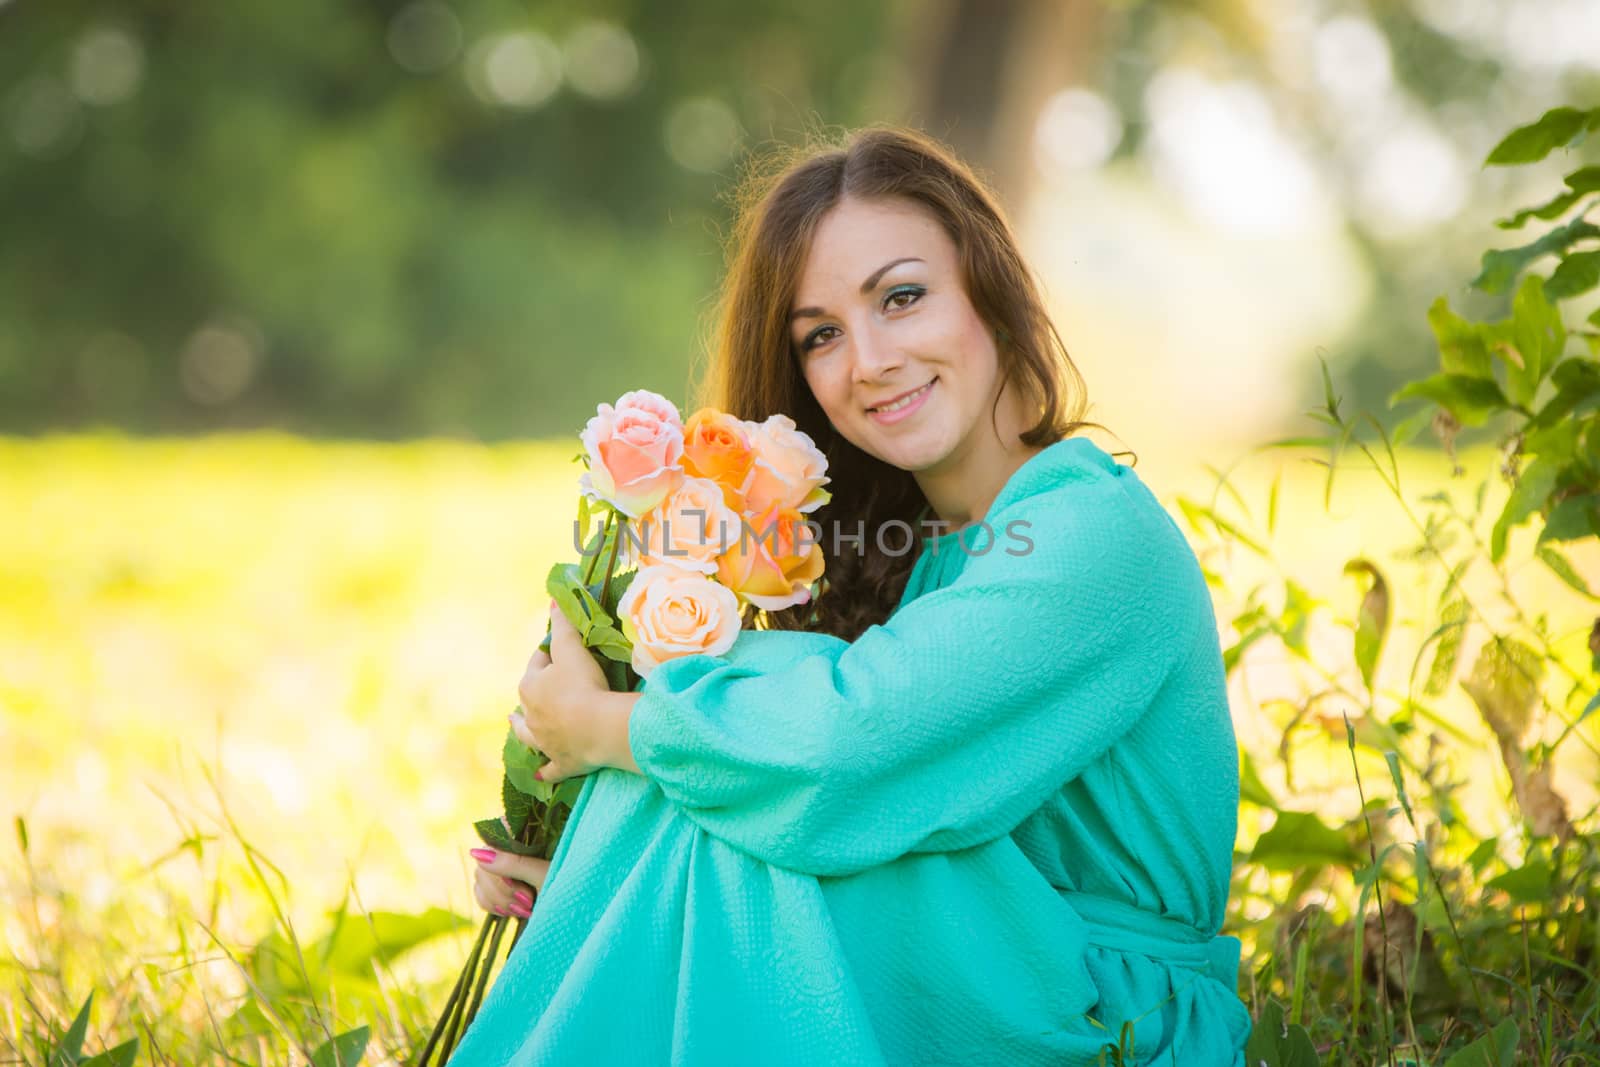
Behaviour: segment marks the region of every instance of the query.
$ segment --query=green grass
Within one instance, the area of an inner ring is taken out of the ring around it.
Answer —
[[[15,831],[0,855],[0,1042],[14,1059],[37,1064],[95,994],[84,1028],[88,1053],[138,1037],[140,1063],[303,1063],[331,1038],[366,1025],[365,1063],[406,1063],[426,1036],[478,924],[470,893],[471,821],[497,809],[502,722],[528,654],[543,634],[543,576],[552,560],[572,556],[573,443],[488,447],[439,440],[402,445],[314,443],[271,434],[164,442],[93,436],[0,441],[0,745],[7,763],[0,794]],[[1483,615],[1467,628],[1460,659],[1438,695],[1417,696],[1435,655],[1442,568],[1403,557],[1420,533],[1361,458],[1347,455],[1326,508],[1322,469],[1300,455],[1255,457],[1234,470],[1228,492],[1197,464],[1152,479],[1213,575],[1224,646],[1253,625],[1269,631],[1242,653],[1229,678],[1236,725],[1256,778],[1242,814],[1229,929],[1247,943],[1240,989],[1258,1019],[1278,1003],[1314,1046],[1314,1063],[1443,1063],[1504,1019],[1515,1024],[1516,1063],[1596,1063],[1596,717],[1566,730],[1583,708],[1588,629],[1597,608],[1530,556],[1531,530],[1517,530],[1507,568],[1469,567],[1461,583]],[[1461,683],[1491,632],[1519,633],[1533,645],[1543,618],[1541,697],[1521,741],[1554,746],[1542,772],[1576,829],[1562,844],[1531,830],[1495,736]],[[1370,688],[1353,653],[1362,588],[1343,568],[1355,556],[1370,560],[1387,581],[1391,616]],[[1449,479],[1443,458],[1419,450],[1399,457],[1411,514],[1422,517],[1421,494],[1442,487],[1470,515],[1473,485]],[[1600,557],[1592,544],[1571,548],[1572,565],[1600,589]],[[1494,469],[1490,453],[1463,456],[1469,469]],[[1445,553],[1471,551],[1466,525]],[[1268,1062],[1296,1063],[1287,1043]]]

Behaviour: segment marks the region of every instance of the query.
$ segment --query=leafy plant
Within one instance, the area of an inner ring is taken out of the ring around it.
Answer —
[[[1557,784],[1556,757],[1575,743],[1596,754],[1591,718],[1600,705],[1600,619],[1578,631],[1555,632],[1549,611],[1524,607],[1511,581],[1524,562],[1552,573],[1583,606],[1600,599],[1567,552],[1600,536],[1600,310],[1569,329],[1567,308],[1600,286],[1600,227],[1590,220],[1600,195],[1600,167],[1582,166],[1565,175],[1563,191],[1498,223],[1505,229],[1561,218],[1551,230],[1519,247],[1486,251],[1474,287],[1508,302],[1502,318],[1472,322],[1440,297],[1427,312],[1440,355],[1439,371],[1394,392],[1390,407],[1423,401],[1391,427],[1372,415],[1347,416],[1323,367],[1324,404],[1311,413],[1324,432],[1270,443],[1257,451],[1320,450],[1310,461],[1327,468],[1322,504],[1330,509],[1341,455],[1357,451],[1377,475],[1414,540],[1392,563],[1358,554],[1343,569],[1356,586],[1355,610],[1335,623],[1348,633],[1348,653],[1335,659],[1313,635],[1337,608],[1287,573],[1248,589],[1231,621],[1237,636],[1223,657],[1229,675],[1240,671],[1253,645],[1271,645],[1296,668],[1302,695],[1268,699],[1262,709],[1279,717],[1282,796],[1262,776],[1263,761],[1241,752],[1241,799],[1271,820],[1239,863],[1234,907],[1271,910],[1274,917],[1259,925],[1252,979],[1258,1018],[1249,1056],[1270,1063],[1556,1064],[1593,1062],[1600,992],[1592,924],[1600,902],[1596,812],[1576,812]],[[1459,478],[1467,473],[1456,452],[1457,435],[1470,427],[1496,433],[1501,462],[1478,483],[1467,507],[1447,490],[1409,498],[1397,453],[1430,424]],[[1272,568],[1279,481],[1269,491],[1263,531],[1226,472],[1217,472],[1218,489],[1212,501],[1179,500],[1181,512],[1211,556],[1241,553]],[[1533,164],[1600,129],[1600,109],[1559,108],[1508,135],[1488,156],[1489,165]],[[1487,832],[1460,801],[1461,767],[1486,741],[1506,771],[1505,819],[1517,832]],[[1308,747],[1346,754],[1357,805],[1341,814],[1300,801],[1295,758]],[[1396,608],[1425,602],[1423,637],[1399,685],[1394,643]],[[1233,592],[1229,576],[1207,565],[1208,581]],[[1506,499],[1491,509],[1488,492],[1498,476]],[[1513,539],[1519,526],[1537,525],[1531,544]],[[1269,995],[1291,998],[1290,1022]],[[1533,269],[1553,256],[1548,277]]]

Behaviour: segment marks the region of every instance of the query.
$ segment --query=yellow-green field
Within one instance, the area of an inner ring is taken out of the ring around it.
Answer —
[[[491,447],[444,440],[399,444],[318,443],[272,434],[182,440],[82,436],[0,441],[0,803],[9,830],[0,852],[0,1044],[20,1044],[40,1013],[63,1022],[96,990],[91,1043],[140,1035],[142,1063],[154,1042],[178,1063],[249,992],[235,956],[273,931],[272,871],[246,863],[246,842],[280,871],[288,918],[301,938],[317,938],[349,890],[352,911],[422,912],[437,906],[476,919],[470,888],[471,821],[497,812],[500,741],[524,663],[545,629],[544,574],[552,562],[572,557],[575,441]],[[1323,511],[1323,468],[1283,454],[1251,459],[1237,474],[1253,523],[1225,493],[1216,505],[1265,539],[1267,485],[1283,470],[1272,549],[1280,567],[1329,604],[1328,625],[1313,625],[1313,646],[1330,671],[1353,675],[1348,634],[1331,621],[1354,616],[1359,591],[1341,569],[1352,556],[1368,557],[1391,574],[1395,627],[1381,665],[1379,689],[1402,694],[1419,644],[1435,623],[1433,598],[1391,554],[1417,539],[1404,513],[1361,457],[1346,456],[1329,512]],[[1279,798],[1340,815],[1354,812],[1347,751],[1300,740],[1292,793],[1276,753],[1284,719],[1269,697],[1297,690],[1294,668],[1262,644],[1232,679],[1237,729]],[[1562,657],[1581,667],[1594,607],[1534,562],[1508,574],[1522,612],[1545,612]],[[1462,752],[1484,834],[1508,831],[1505,772],[1470,703],[1457,688],[1440,703],[1479,746]],[[418,990],[437,1004],[465,949],[448,937],[404,957],[378,986]],[[1253,582],[1274,573],[1234,547],[1225,553],[1196,537],[1202,559],[1229,579],[1216,595],[1226,644],[1229,613]],[[1556,779],[1578,815],[1595,805],[1594,721],[1563,749]],[[1213,478],[1190,458],[1138,468],[1163,501],[1212,500]],[[1475,478],[1449,482],[1442,457],[1409,451],[1399,458],[1410,500],[1445,484],[1468,508]],[[376,1028],[367,1063],[432,1022],[415,1004],[395,997],[387,1018],[341,1017]],[[246,1062],[288,1063],[288,1041],[279,1034],[233,1052]],[[1512,617],[1487,566],[1468,575],[1484,609]],[[1600,554],[1592,544],[1571,548],[1573,564],[1600,590]],[[1247,808],[1239,842],[1248,848],[1264,821]],[[1496,466],[1492,452],[1462,456],[1475,475]],[[1525,561],[1528,529],[1519,530],[1511,557]]]

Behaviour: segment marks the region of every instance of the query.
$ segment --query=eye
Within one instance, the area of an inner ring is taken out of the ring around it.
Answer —
[[[884,306],[900,309],[910,306],[923,296],[926,290],[922,286],[907,285],[898,287],[889,292],[884,299]],[[903,297],[907,298],[897,303],[896,301]]]
[[[817,344],[826,339],[823,335],[829,330],[836,330],[835,327],[826,325],[818,327],[812,331],[801,341],[799,348],[802,353],[809,351]]]

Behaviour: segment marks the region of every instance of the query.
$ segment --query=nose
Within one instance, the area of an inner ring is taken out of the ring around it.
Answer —
[[[893,377],[894,373],[905,363],[904,357],[896,345],[874,324],[869,322],[855,330],[854,358],[852,370],[853,383],[878,385]]]

